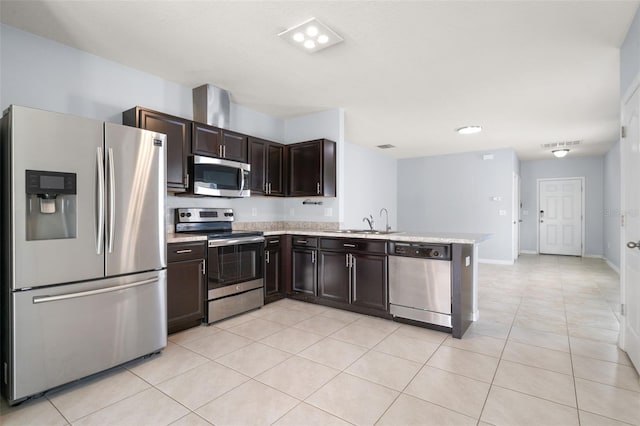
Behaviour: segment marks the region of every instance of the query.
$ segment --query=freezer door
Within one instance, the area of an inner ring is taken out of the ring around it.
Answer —
[[[100,161],[103,144],[103,122],[84,118],[16,106],[12,106],[8,115],[4,119],[9,121],[9,141],[2,141],[10,144],[6,167],[11,167],[11,181],[3,184],[3,190],[10,189],[12,196],[11,201],[9,233],[12,255],[10,263],[10,287],[14,289],[93,279],[104,277],[104,252],[99,244],[100,175]],[[66,211],[61,211],[72,204],[60,204],[60,196],[54,213],[42,207],[40,197],[26,195],[26,170],[69,173],[76,173],[76,196],[67,196],[76,206]],[[50,228],[65,228],[68,238],[54,238],[46,236]],[[41,239],[27,239],[28,220],[32,230],[36,227]],[[62,219],[66,214],[75,215],[72,221],[66,222]]]
[[[8,399],[13,402],[60,385],[76,380],[159,350],[166,346],[167,340],[166,313],[166,270],[109,279],[17,292],[12,294],[12,326],[10,330],[11,346],[9,369],[10,382]]]
[[[166,266],[165,213],[166,180],[165,175],[165,157],[166,135],[111,123],[105,123],[106,189],[106,275],[110,276],[158,269]]]

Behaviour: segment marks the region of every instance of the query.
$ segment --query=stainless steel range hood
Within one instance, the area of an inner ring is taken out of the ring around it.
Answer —
[[[210,84],[206,84],[193,89],[193,117],[195,121],[208,124],[217,127],[225,129],[229,129],[230,121],[230,92]]]

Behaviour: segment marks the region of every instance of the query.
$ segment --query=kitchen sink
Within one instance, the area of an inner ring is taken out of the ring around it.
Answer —
[[[374,230],[366,229],[362,230],[354,229],[341,229],[343,230],[338,230],[332,231],[330,232],[344,233],[348,233],[346,234],[353,233],[370,234],[381,235],[392,234],[399,233],[399,231],[386,231]]]

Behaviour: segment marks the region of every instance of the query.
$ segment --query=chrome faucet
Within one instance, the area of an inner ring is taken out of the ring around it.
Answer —
[[[366,221],[368,223],[370,230],[374,230],[374,220],[372,215],[369,215],[369,217],[365,217],[363,218],[363,222],[365,222]]]
[[[386,221],[385,231],[388,232],[392,229],[391,228],[389,225],[388,218],[388,211],[386,208],[382,208],[380,211],[380,217],[381,217],[383,212],[385,213]]]

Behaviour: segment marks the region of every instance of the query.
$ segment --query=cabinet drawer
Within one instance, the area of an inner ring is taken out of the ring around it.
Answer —
[[[293,237],[292,235],[292,245],[295,247],[308,247],[317,248],[318,246],[318,238],[316,237],[311,237],[298,235],[294,235]]]
[[[328,250],[353,251],[360,251],[372,253],[386,254],[386,241],[358,239],[332,238],[322,238],[320,241],[320,248]]]
[[[168,244],[167,251],[168,262],[176,262],[188,260],[196,260],[205,258],[205,241],[194,241],[196,242],[180,243],[174,243]]]
[[[279,248],[280,244],[280,236],[273,236],[271,237],[265,237],[265,249],[272,249]]]

